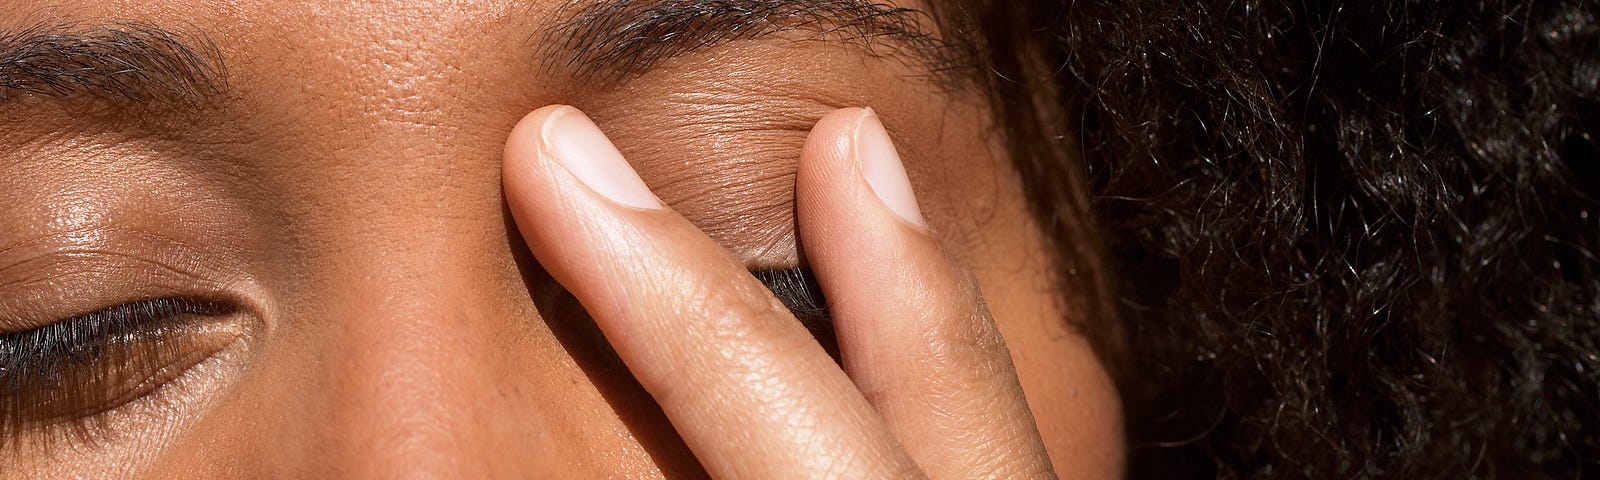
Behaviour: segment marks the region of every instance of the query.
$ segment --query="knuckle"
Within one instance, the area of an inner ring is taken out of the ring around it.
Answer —
[[[994,363],[993,360],[1004,358],[1009,359],[1009,350],[1003,337],[980,297],[977,305],[954,306],[950,307],[961,311],[936,312],[925,324],[930,325],[927,331],[930,354],[933,359],[965,365]]]
[[[685,311],[678,312],[678,318],[693,319],[701,323],[694,327],[705,341],[701,343],[728,365],[738,365],[752,362],[755,356],[791,355],[798,350],[815,347],[815,342],[794,319],[787,308],[758,283],[731,276],[727,278],[710,278],[687,291]]]
[[[699,316],[706,319],[715,334],[740,338],[767,333],[785,324],[788,320],[788,310],[768,294],[766,290],[749,285],[753,282],[718,282],[723,285],[705,285],[698,289],[699,307]]]
[[[958,360],[965,364],[976,358],[991,358],[1007,354],[1006,344],[992,316],[985,298],[974,276],[942,250],[935,257],[945,260],[933,268],[924,268],[910,273],[916,286],[903,297],[908,301],[903,311],[914,312],[916,324],[924,337],[923,341],[935,358]]]

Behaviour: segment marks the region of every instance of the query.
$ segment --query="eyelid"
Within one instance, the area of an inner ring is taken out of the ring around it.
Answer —
[[[182,325],[174,324],[181,319],[191,317],[218,317],[236,313],[238,308],[225,302],[203,299],[179,298],[155,298],[122,303],[62,320],[28,331],[0,335],[0,387],[9,387],[31,375],[45,377],[34,380],[46,380],[61,376],[57,369],[74,368],[74,364],[91,361],[104,356],[104,351],[151,336],[166,336]]]
[[[209,256],[165,237],[129,230],[103,229],[92,235],[44,237],[0,250],[0,334],[34,329],[61,319],[142,298],[183,297],[212,298],[250,307],[256,306],[249,298],[259,293],[247,276],[230,266],[234,259]]]
[[[818,119],[840,108],[865,106],[892,107],[884,111],[943,114],[944,103],[929,105],[929,99],[944,99],[949,92],[940,85],[908,76],[904,69],[863,67],[883,66],[847,49],[788,48],[772,45],[753,48],[741,45],[720,54],[679,58],[615,88],[579,87],[571,100],[601,126],[657,196],[753,268],[778,268],[799,264],[794,221],[794,175],[805,140]],[[945,116],[919,116],[919,123],[943,121]],[[919,159],[907,152],[908,164]]]
[[[798,263],[793,218],[793,181],[799,153],[815,121],[836,108],[805,96],[765,96],[754,104],[747,95],[696,90],[627,102],[627,109],[610,103],[590,107],[593,116],[657,195],[712,238],[756,268],[779,268]]]

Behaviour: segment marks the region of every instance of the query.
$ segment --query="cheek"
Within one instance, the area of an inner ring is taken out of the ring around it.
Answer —
[[[1120,478],[1125,455],[1124,448],[1123,416],[1114,383],[1100,364],[1087,341],[1076,335],[1049,336],[1047,326],[1018,324],[1014,321],[1001,326],[1008,339],[1029,404],[1057,471],[1081,472],[1084,478]]]
[[[994,214],[998,219],[990,221],[991,229],[980,235],[987,248],[970,252],[976,274],[997,323],[1008,344],[1030,407],[1058,471],[1080,472],[1084,478],[1120,478],[1124,456],[1122,405],[1114,383],[1086,337],[1073,326],[1072,313],[1083,309],[1065,304],[1052,270],[1041,236],[1029,218],[1014,214],[1015,209],[1002,209]]]
[[[1074,326],[1100,324],[1077,318],[1086,306],[1072,305],[1058,278],[1051,245],[1027,204],[1022,187],[990,126],[979,120],[991,117],[980,107],[949,103],[940,105],[909,105],[905,111],[886,111],[883,117],[893,131],[895,118],[942,118],[937,122],[903,122],[895,134],[904,157],[916,160],[906,163],[926,216],[943,241],[973,269],[996,321],[1009,346],[1032,411],[1058,471],[1081,472],[1085,478],[1121,478],[1124,456],[1122,407],[1115,384],[1085,335]]]

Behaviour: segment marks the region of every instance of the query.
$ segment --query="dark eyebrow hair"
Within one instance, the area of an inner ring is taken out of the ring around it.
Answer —
[[[580,5],[575,2],[565,8],[571,12],[546,41],[560,49],[546,57],[563,62],[579,78],[605,81],[641,73],[673,57],[732,41],[752,39],[784,32],[811,33],[811,38],[851,42],[873,54],[907,60],[926,68],[931,73],[942,75],[963,64],[958,50],[931,33],[932,16],[919,10],[895,7],[867,0],[611,0]]]
[[[192,106],[210,102],[227,90],[225,68],[214,44],[204,38],[186,43],[175,33],[146,24],[120,23],[88,27],[59,23],[40,23],[24,29],[0,33],[0,106],[31,96],[56,97],[85,97],[116,105],[170,104]]]

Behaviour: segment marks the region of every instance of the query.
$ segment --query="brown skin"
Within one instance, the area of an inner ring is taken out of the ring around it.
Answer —
[[[830,41],[746,40],[675,59],[644,75],[601,88],[545,67],[528,35],[555,20],[560,2],[234,2],[96,2],[84,5],[23,1],[0,7],[0,28],[15,28],[49,15],[81,21],[135,20],[207,32],[228,62],[231,102],[213,118],[164,123],[158,111],[136,121],[76,111],[83,105],[42,102],[0,116],[0,332],[21,332],[118,302],[170,295],[206,295],[236,302],[240,312],[185,331],[166,355],[185,369],[145,395],[98,415],[93,440],[49,426],[22,432],[2,454],[0,478],[227,478],[484,478],[703,475],[761,478],[920,472],[935,478],[1056,473],[1069,478],[1108,478],[1122,471],[1121,422],[1115,389],[1085,340],[1070,327],[1074,306],[1061,305],[1042,238],[976,95],[933,83],[914,66]],[[601,198],[552,161],[537,132],[555,107],[526,113],[552,103],[576,104],[600,126],[669,210],[630,209]],[[929,229],[893,217],[835,146],[849,143],[861,116],[852,106],[872,106],[895,141]],[[844,357],[842,370],[745,270],[794,265],[803,254],[835,305]]]

